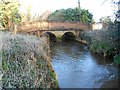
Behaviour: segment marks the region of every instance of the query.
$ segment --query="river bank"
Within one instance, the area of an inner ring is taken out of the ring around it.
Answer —
[[[50,53],[50,50],[49,45],[48,45],[40,38],[38,38],[35,36],[24,35],[18,34],[15,35],[9,32],[0,32],[0,40],[2,40],[0,44],[0,46],[3,46],[0,49],[0,56],[2,61],[0,62],[1,66],[2,75],[0,75],[1,77],[0,81],[2,85],[0,85],[1,86],[0,88],[58,88],[58,84],[56,79],[56,75],[51,65],[49,51]]]
[[[82,32],[79,36],[82,40],[86,40],[87,43],[90,51],[93,53],[95,53],[101,55],[105,57],[111,57],[114,63],[118,64],[116,65],[120,64],[120,47],[119,49],[120,45],[120,31],[118,27],[120,26],[120,23],[118,22],[113,22],[115,23],[111,26],[109,26],[107,30],[103,29],[97,30],[91,31],[93,30],[89,31],[86,31]]]

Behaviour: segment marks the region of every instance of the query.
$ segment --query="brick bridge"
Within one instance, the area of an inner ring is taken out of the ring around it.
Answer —
[[[19,24],[16,28],[17,32],[23,33],[27,33],[31,35],[35,35],[39,37],[40,36],[44,34],[44,33],[48,33],[48,34],[50,33],[55,35],[53,36],[58,36],[60,37],[64,35],[64,34],[69,32],[70,34],[70,32],[74,34],[76,36],[78,36],[80,32],[81,31],[86,30],[90,30],[90,25],[84,23],[78,22],[63,22],[51,21],[47,22],[49,21],[42,21],[40,22],[26,23]]]

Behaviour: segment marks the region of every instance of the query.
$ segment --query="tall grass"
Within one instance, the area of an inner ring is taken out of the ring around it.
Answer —
[[[0,46],[2,46],[2,49],[0,49],[0,53],[2,56],[2,84],[3,88],[57,88],[58,86],[55,73],[54,72],[52,69],[50,62],[49,52],[50,52],[49,46],[42,41],[41,39],[34,36],[30,36],[20,35],[21,34],[14,35],[10,33],[4,32],[0,32],[0,38],[2,35],[2,43],[0,43]]]

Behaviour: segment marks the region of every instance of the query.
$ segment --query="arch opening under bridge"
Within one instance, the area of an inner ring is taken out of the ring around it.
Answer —
[[[51,42],[57,42],[57,38],[56,35],[51,32],[45,32],[41,35],[48,35],[50,43]]]
[[[76,38],[75,34],[72,32],[66,32],[61,36],[61,40],[64,41],[75,40]]]
[[[71,40],[75,40],[77,36],[76,36],[75,32],[70,32],[66,31],[68,32],[64,32],[62,33],[58,32],[57,34],[54,32],[45,32],[40,36],[48,36],[49,38],[50,43],[51,42],[55,42],[60,41],[58,40],[62,41]],[[58,35],[58,33],[59,33],[59,34]],[[59,40],[58,39],[59,37]]]

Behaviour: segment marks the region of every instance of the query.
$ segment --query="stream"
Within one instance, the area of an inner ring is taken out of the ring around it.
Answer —
[[[71,41],[67,41],[65,42],[61,42],[52,44],[51,48],[52,58],[52,66],[57,76],[58,83],[60,88],[102,88],[117,88],[118,86],[118,69],[117,65],[116,65],[110,60],[109,59],[105,60],[103,57],[94,55],[89,51],[85,45],[78,42]]]

